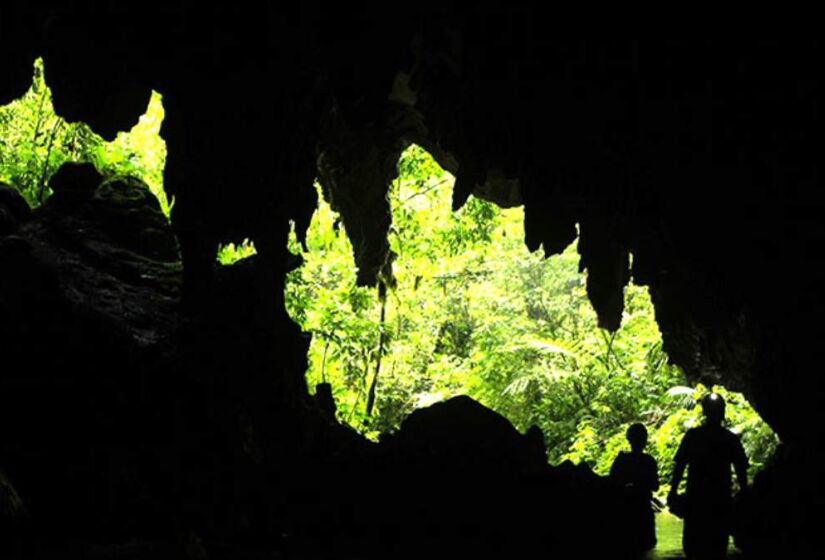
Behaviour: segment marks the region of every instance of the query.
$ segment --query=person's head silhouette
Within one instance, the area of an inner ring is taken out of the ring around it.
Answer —
[[[710,393],[702,399],[702,406],[705,417],[708,424],[717,425],[721,425],[724,420],[725,414],[725,402],[721,395],[714,393]]]
[[[626,433],[626,437],[631,446],[632,451],[638,453],[642,452],[647,444],[648,436],[647,430],[643,424],[639,423],[635,423],[628,427]]]

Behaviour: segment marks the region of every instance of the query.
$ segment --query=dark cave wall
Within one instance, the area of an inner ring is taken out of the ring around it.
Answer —
[[[278,340],[275,346],[249,347],[256,370],[233,386],[233,365],[224,363],[214,379],[201,380],[206,393],[221,387],[269,434],[271,455],[300,444],[306,393],[302,370],[307,345],[283,311],[281,283],[292,262],[284,247],[289,218],[304,230],[315,204],[312,182],[318,174],[354,236],[361,281],[371,284],[388,261],[386,192],[399,152],[412,141],[421,144],[457,175],[455,206],[473,192],[497,201],[523,200],[528,244],[554,254],[571,242],[580,224],[582,264],[588,271],[588,292],[604,326],[616,329],[622,314],[622,288],[630,278],[650,287],[668,353],[694,379],[742,390],[789,445],[822,451],[821,423],[810,418],[823,399],[817,326],[822,314],[823,194],[821,184],[821,44],[813,41],[562,41],[546,32],[546,18],[530,2],[504,7],[493,1],[460,8],[450,2],[422,3],[401,18],[386,8],[307,2],[265,10],[243,2],[209,8],[187,1],[165,2],[154,10],[98,1],[77,1],[57,6],[12,2],[0,6],[0,103],[21,95],[30,82],[31,62],[42,53],[58,112],[70,120],[83,120],[108,137],[131,126],[145,108],[152,87],[163,93],[168,116],[162,132],[169,146],[166,189],[177,198],[172,222],[183,256],[183,298],[212,341],[231,331],[237,340]],[[254,267],[226,280],[212,271],[217,244],[252,237],[260,251]],[[255,315],[213,310],[217,295],[228,293]],[[209,370],[207,357],[194,360]]]

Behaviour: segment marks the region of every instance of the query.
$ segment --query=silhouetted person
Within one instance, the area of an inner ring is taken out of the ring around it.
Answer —
[[[702,402],[705,421],[703,425],[689,430],[685,435],[677,451],[669,500],[678,501],[677,491],[686,467],[688,468],[687,488],[684,504],[683,548],[687,557],[704,560],[725,558],[731,527],[731,517],[733,506],[731,464],[735,469],[740,487],[743,491],[747,486],[747,476],[748,460],[738,436],[723,427],[725,415],[725,402],[721,396],[711,393]]]
[[[631,446],[631,452],[620,452],[611,466],[610,478],[622,487],[626,501],[631,511],[631,517],[624,520],[627,525],[627,537],[635,551],[640,552],[652,549],[656,546],[655,519],[651,503],[653,494],[659,487],[657,463],[652,456],[644,452],[649,437],[644,424],[636,423],[627,428],[626,437]]]

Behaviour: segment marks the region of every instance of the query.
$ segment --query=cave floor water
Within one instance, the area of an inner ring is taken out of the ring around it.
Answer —
[[[669,512],[661,512],[656,515],[656,522],[657,544],[656,548],[645,557],[652,560],[658,560],[681,559],[685,558],[682,548],[681,542],[683,521]],[[728,558],[732,559],[740,557],[740,552],[730,543],[728,550]]]

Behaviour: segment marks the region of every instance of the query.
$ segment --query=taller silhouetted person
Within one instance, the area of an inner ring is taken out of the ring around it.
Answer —
[[[712,393],[702,400],[705,421],[703,425],[689,430],[685,435],[676,453],[669,501],[678,502],[677,491],[686,467],[688,468],[687,488],[684,503],[683,549],[688,559],[714,560],[725,557],[731,528],[731,518],[733,506],[731,464],[735,469],[740,488],[744,490],[747,486],[747,476],[748,460],[738,436],[724,427],[725,411],[725,401],[720,395]]]
[[[644,451],[648,438],[648,431],[642,423],[634,423],[627,429],[626,437],[631,446],[631,452],[620,452],[611,466],[610,478],[622,488],[629,515],[626,519],[621,520],[626,528],[626,537],[633,551],[640,553],[654,548],[656,544],[655,521],[654,513],[651,505],[652,495],[659,487],[658,470],[656,460]]]

